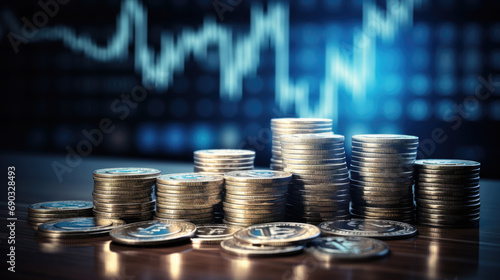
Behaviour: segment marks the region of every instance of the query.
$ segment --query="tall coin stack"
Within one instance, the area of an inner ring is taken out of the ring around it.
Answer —
[[[156,192],[157,206],[155,218],[159,220],[163,219],[188,221],[197,224],[209,224],[214,222],[215,218],[215,214],[222,200],[221,195],[224,182],[224,177],[219,175],[211,175],[196,173],[179,173],[173,174],[163,175],[157,178]]]
[[[356,135],[352,137],[351,186],[352,214],[357,217],[368,218],[394,220],[411,223],[415,221],[415,209],[413,199],[413,165],[416,159],[418,144],[418,137],[405,135],[377,134],[370,135]]]
[[[286,208],[286,195],[289,183],[291,179],[291,174],[283,171],[261,170],[254,170],[250,171],[238,171],[230,172],[225,175],[225,179],[226,195],[223,203],[224,215],[224,223],[237,226],[247,226],[262,223],[284,221]]]
[[[283,165],[280,138],[282,135],[297,134],[304,134],[317,133],[332,132],[332,119],[310,118],[275,118],[271,119],[272,141],[272,155],[270,169],[277,170],[284,170]]]
[[[350,183],[344,148],[344,136],[331,133],[320,133],[316,134],[298,134],[281,136],[281,142],[284,171],[292,173],[292,180],[289,186],[287,212],[287,219],[296,222],[304,222],[312,224],[318,224],[326,220],[345,219],[350,217],[349,208],[350,197],[349,188]]]
[[[162,173],[158,169],[144,168],[111,168],[95,170],[93,174],[94,182],[93,200],[95,217],[109,219],[120,219],[126,222],[133,222],[146,220],[150,220],[153,215],[155,207],[155,202],[152,196],[157,177]]]
[[[479,162],[464,160],[428,159],[415,161],[415,193],[417,208],[417,220],[419,224],[435,227],[474,227],[478,225],[480,217],[480,196],[479,192],[480,164]]]
[[[194,152],[194,171],[204,174],[221,175],[223,176],[225,173],[233,171],[252,170],[254,169],[255,152],[251,150],[237,149],[211,149],[207,150],[199,150]],[[221,223],[224,216],[222,209],[222,204],[215,207],[215,223]],[[222,197],[226,194],[223,188]]]

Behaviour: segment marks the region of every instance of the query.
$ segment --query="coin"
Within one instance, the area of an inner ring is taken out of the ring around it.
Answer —
[[[269,223],[254,225],[246,228],[235,233],[234,236],[239,241],[251,244],[258,245],[285,246],[297,244],[303,244],[319,236],[321,231],[315,226],[302,223],[277,222],[275,223]]]
[[[137,245],[141,246],[150,245],[156,245],[182,241],[191,238],[194,234],[196,230],[196,226],[192,223],[181,221],[169,221],[171,222],[154,220],[155,221],[145,221],[124,225],[114,229],[109,233],[113,241],[119,243],[129,245]]]
[[[354,236],[338,236],[334,237],[327,237],[319,238],[311,242],[312,244],[306,250],[319,260],[327,261],[342,260],[367,259],[370,258],[381,257],[389,253],[389,246],[384,242],[380,240],[370,238]]]
[[[222,248],[226,252],[239,256],[246,257],[262,257],[267,256],[288,255],[300,252],[303,250],[305,245],[276,246],[268,246],[264,245],[258,246],[240,241],[234,238],[230,238],[225,240],[220,243]]]
[[[198,225],[196,231],[195,236],[190,239],[193,244],[220,244],[221,241],[232,238],[235,232],[242,229],[242,227],[233,226],[229,225],[215,224],[209,224],[205,225]]]
[[[61,219],[52,221],[39,225],[37,235],[48,238],[78,238],[91,237],[101,235],[107,235],[109,231],[116,227],[124,224],[123,220],[111,219],[98,219],[91,217],[79,217],[75,218]]]
[[[128,168],[115,168],[99,169],[94,171],[94,177],[111,178],[122,178],[120,179],[129,178],[155,178],[160,175],[160,171],[156,169],[146,168],[126,167]]]
[[[412,237],[417,234],[417,228],[414,226],[403,222],[386,220],[375,220],[369,219],[365,220],[357,219],[352,219],[350,220],[340,220],[323,222],[318,226],[324,235],[353,236],[367,237],[381,239],[396,239]]]

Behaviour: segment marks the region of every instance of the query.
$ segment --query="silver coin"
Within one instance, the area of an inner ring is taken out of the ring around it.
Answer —
[[[258,246],[242,242],[234,238],[230,238],[221,242],[221,246],[223,250],[231,254],[238,255],[236,256],[251,257],[273,256],[282,255],[287,255],[297,253],[303,250],[305,245],[278,246],[264,246],[266,245]]]
[[[94,177],[111,178],[154,178],[160,175],[161,172],[159,170],[150,168],[143,168],[129,167],[127,168],[115,168],[99,169],[94,171],[93,175]]]
[[[250,158],[254,158],[255,156],[255,152],[250,150],[236,149],[210,149],[208,150],[198,150],[194,152],[194,156],[198,158]]]
[[[340,236],[336,237],[327,237],[319,238],[313,241],[310,247],[306,248],[308,252],[313,254],[315,258],[325,261],[342,260],[365,259],[377,257],[381,257],[389,253],[389,246],[384,242],[380,240],[370,238],[354,236]]]
[[[195,236],[190,239],[193,244],[218,244],[222,241],[233,237],[233,234],[237,231],[242,229],[242,227],[220,224],[209,224],[205,225],[198,225],[196,231]]]
[[[28,207],[28,213],[43,213],[47,214],[51,213],[55,214],[62,213],[86,213],[90,211],[93,207],[92,201],[84,201],[77,200],[73,201],[54,201],[44,202],[32,204]]]
[[[225,180],[232,182],[255,183],[268,183],[287,182],[291,180],[292,174],[287,172],[283,172],[271,170],[253,170],[251,171],[236,171],[230,172],[225,175]]]
[[[234,234],[234,237],[239,241],[251,244],[258,245],[285,246],[295,244],[303,244],[319,236],[321,231],[316,226],[300,223],[276,222],[278,223],[270,223],[255,225],[239,231]]]
[[[392,134],[363,134],[359,135],[356,135],[352,136],[352,140],[357,142],[368,143],[406,143],[411,144],[418,143],[418,139],[420,139],[416,136],[404,135]]]
[[[146,221],[124,225],[114,229],[109,234],[114,242],[130,245],[156,245],[177,242],[191,238],[194,234],[196,230],[196,226],[192,223],[180,221],[170,221],[172,222],[154,220],[152,221]]]
[[[69,236],[72,234],[80,234],[98,232],[108,232],[112,229],[120,225],[124,224],[124,222],[120,220],[116,219],[102,220],[104,219],[98,219],[91,217],[75,217],[77,218],[61,219],[57,220],[46,223],[39,226],[38,229],[40,232],[44,232],[48,233],[57,234],[64,238],[65,235]]]
[[[341,220],[324,222],[318,226],[324,235],[351,236],[356,236],[383,239],[393,239],[408,238],[417,234],[417,228],[410,224],[397,221],[383,220],[377,220],[369,219],[367,220],[355,219],[349,220]]]
[[[444,159],[426,159],[422,160],[417,160],[414,165],[418,168],[435,169],[440,169],[459,170],[472,169],[476,169],[480,167],[480,163],[478,162],[466,160]]]

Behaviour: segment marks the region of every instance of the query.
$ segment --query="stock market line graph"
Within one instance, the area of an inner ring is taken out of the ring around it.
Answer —
[[[418,135],[423,139],[431,137],[434,128],[446,130],[450,144],[437,145],[431,154],[435,157],[464,158],[482,161],[488,153],[474,141],[472,130],[479,128],[487,135],[500,119],[500,103],[497,99],[500,63],[500,23],[492,12],[497,4],[478,1],[455,1],[391,0],[351,1],[341,0],[241,1],[221,18],[211,1],[108,0],[60,4],[55,15],[40,16],[45,10],[38,5],[7,4],[0,9],[0,47],[5,57],[4,77],[6,97],[2,113],[12,124],[7,127],[15,133],[9,143],[20,150],[24,147],[37,151],[64,151],[82,139],[82,129],[91,130],[104,117],[118,121],[116,131],[105,137],[103,145],[95,148],[95,154],[145,156],[189,159],[195,149],[244,147],[259,150],[256,164],[267,165],[270,154],[270,142],[266,136],[271,117],[325,117],[334,119],[334,131],[347,137],[361,133],[405,133]],[[122,121],[112,109],[113,102],[139,85],[154,88],[145,99],[130,110],[129,118]],[[491,90],[491,98],[475,103],[465,101],[478,90]],[[23,28],[27,21],[36,28],[36,36],[24,37]],[[463,121],[456,131],[454,121],[458,118]],[[487,145],[488,137],[481,142]]]
[[[147,10],[138,0],[125,0],[122,5],[121,10],[116,20],[116,32],[108,41],[106,46],[99,46],[90,36],[79,36],[71,27],[63,26],[44,28],[37,36],[36,40],[60,40],[67,47],[92,59],[110,62],[128,57],[130,44],[134,47],[134,70],[143,77],[143,82],[153,83],[158,90],[167,90],[173,82],[174,73],[183,72],[185,61],[192,54],[203,60],[206,56],[208,47],[212,45],[217,46],[220,60],[220,98],[235,101],[241,100],[243,79],[256,73],[259,65],[261,48],[268,47],[274,48],[275,58],[275,98],[280,109],[286,111],[294,107],[297,117],[328,117],[338,121],[338,90],[342,85],[349,90],[354,100],[363,102],[366,91],[366,85],[371,79],[375,69],[376,39],[379,37],[385,41],[392,41],[402,27],[411,26],[415,5],[421,4],[419,0],[400,1],[396,0],[387,0],[387,11],[380,10],[372,1],[363,2],[363,27],[356,31],[353,38],[352,46],[360,50],[351,62],[341,55],[338,43],[332,42],[326,47],[325,77],[321,82],[319,102],[317,106],[309,105],[309,94],[310,86],[306,83],[298,83],[289,77],[289,24],[288,5],[281,3],[271,3],[265,13],[259,5],[252,6],[250,30],[246,35],[238,36],[229,28],[215,22],[214,18],[208,18],[198,30],[185,30],[174,40],[174,35],[169,32],[161,33],[161,50],[157,53],[148,44]]]

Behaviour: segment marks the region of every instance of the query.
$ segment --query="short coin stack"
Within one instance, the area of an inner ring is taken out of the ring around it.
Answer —
[[[36,203],[29,206],[28,211],[28,221],[32,226],[37,227],[42,224],[48,222],[60,219],[70,218],[77,217],[89,217],[93,216],[92,209],[93,209],[93,205],[91,201],[52,201],[48,202]]]
[[[254,170],[250,171],[238,171],[230,172],[225,175],[225,186],[226,190],[225,199],[223,203],[224,217],[224,223],[237,226],[247,226],[255,224],[270,222],[284,221],[286,208],[286,195],[289,183],[291,179],[291,174],[283,171],[261,170]]]
[[[39,225],[37,233],[38,236],[49,239],[64,239],[87,238],[99,236],[106,236],[113,229],[126,223],[122,220],[112,219],[102,219],[91,217],[80,217],[76,218],[73,218],[57,220],[49,222]]]
[[[111,168],[95,170],[93,174],[94,180],[93,203],[94,201],[94,213],[95,217],[109,219],[121,219],[127,222],[133,222],[146,220],[150,220],[153,216],[155,205],[153,194],[156,178],[160,175],[160,171],[156,169],[146,168]]]
[[[267,223],[251,226],[234,233],[233,237],[222,241],[221,246],[224,251],[235,255],[247,257],[268,256],[283,255],[301,252],[304,248],[306,243],[318,237],[321,233],[317,226],[301,223],[277,222],[275,223]]]
[[[255,152],[250,150],[236,149],[211,149],[209,150],[199,150],[194,152],[194,172],[205,174],[223,175],[228,172],[246,170],[252,170],[254,167]]]
[[[209,175],[197,173],[179,173],[173,174],[163,175],[157,178],[156,190],[157,206],[155,218],[159,220],[182,220],[191,222],[197,224],[204,224],[213,223],[215,212],[220,205],[222,200],[221,196],[224,181],[224,177],[219,175]]]
[[[417,207],[417,220],[419,224],[436,227],[475,227],[479,223],[480,215],[480,196],[479,192],[480,188],[479,183],[480,163],[474,161],[462,160],[431,159],[427,160],[417,160],[415,163],[415,195]]]
[[[281,136],[282,151],[284,170],[293,174],[292,181],[289,187],[287,211],[287,220],[315,224],[329,220],[350,218],[349,207],[350,198],[349,187],[350,183],[344,148],[344,136],[331,133],[319,133],[317,134],[297,134]]]
[[[415,211],[413,199],[413,164],[415,160],[418,146],[418,137],[405,135],[379,134],[357,135],[352,137],[351,186],[352,213],[355,217],[378,219],[383,219],[414,223],[414,215]]]
[[[283,170],[282,153],[280,139],[281,135],[298,134],[321,133],[328,132],[332,132],[332,119],[310,118],[275,118],[271,119],[272,141],[272,155],[270,169],[277,170]]]

